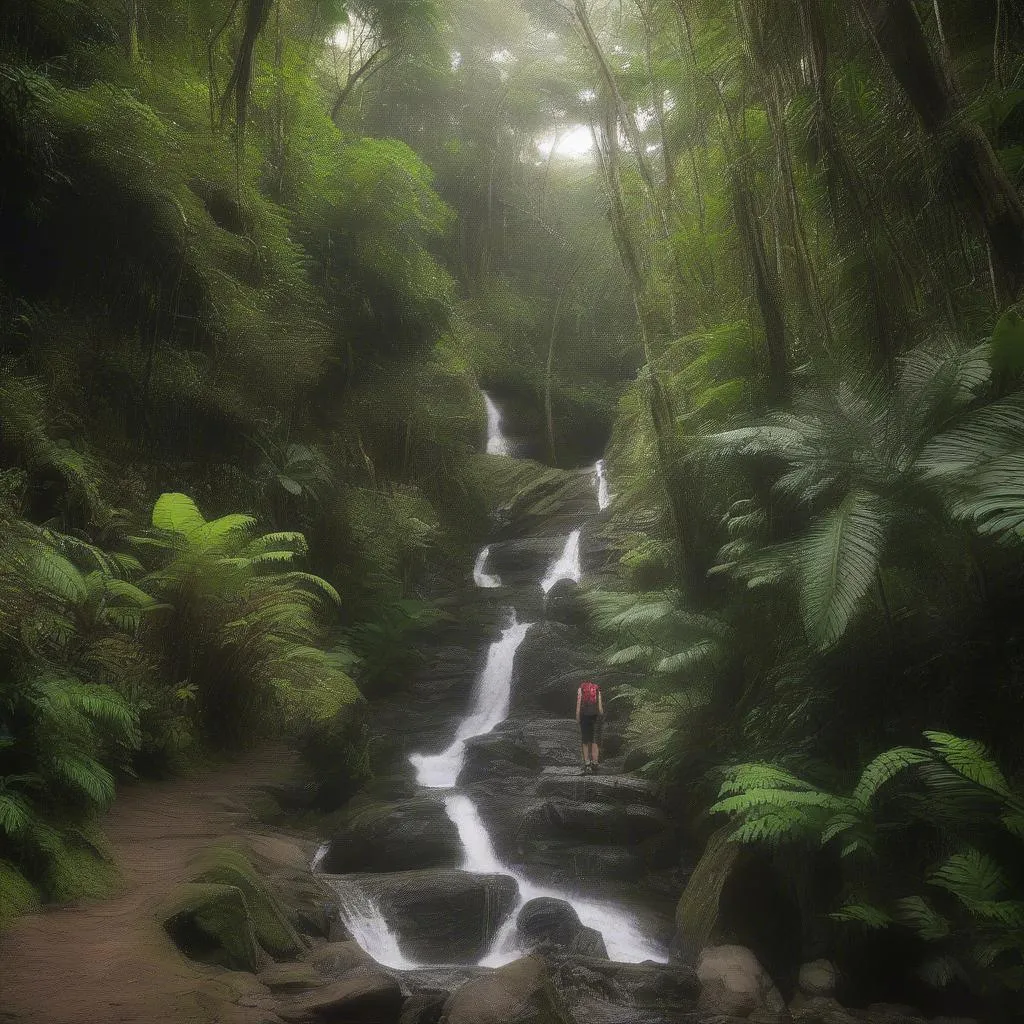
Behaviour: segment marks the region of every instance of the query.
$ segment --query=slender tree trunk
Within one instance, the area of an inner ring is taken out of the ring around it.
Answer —
[[[951,179],[970,213],[977,220],[989,241],[999,282],[1002,303],[1016,300],[1024,283],[1024,207],[979,125],[969,121],[947,69],[932,53],[912,0],[857,0],[874,42],[928,134],[938,143]]]
[[[127,53],[131,63],[138,63],[141,58],[139,25],[140,21],[140,6],[141,0],[125,0],[127,19]]]

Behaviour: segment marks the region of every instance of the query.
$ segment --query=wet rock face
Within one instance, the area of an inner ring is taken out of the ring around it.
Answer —
[[[466,741],[466,753],[459,779],[462,785],[483,779],[521,777],[532,779],[540,772],[543,763],[541,758],[539,745],[520,730],[495,732]]]
[[[471,874],[460,870],[427,870],[360,875],[353,880],[379,908],[392,932],[399,937],[402,953],[421,964],[474,963],[486,955],[501,924],[513,910],[518,898],[518,885],[509,875]]]
[[[566,901],[549,897],[541,897],[528,901],[519,913],[517,920],[517,931],[522,946],[527,949],[550,945],[589,956],[608,958],[604,942],[599,932],[582,924],[575,909]]]
[[[748,1017],[755,1013],[761,1016],[773,1016],[780,1020],[788,1013],[785,1002],[771,978],[751,951],[741,946],[715,946],[704,948],[698,959],[696,971],[701,987],[698,1003],[700,1009],[710,1012],[735,1017]]]
[[[571,1019],[564,1003],[551,981],[547,965],[538,957],[526,957],[472,981],[458,989],[445,1003],[441,1019],[446,1024],[569,1024]]]
[[[428,867],[457,867],[462,861],[462,849],[457,829],[445,812],[443,800],[436,796],[426,795],[387,804],[372,804],[357,811],[332,841],[323,863],[324,873],[341,874],[365,871],[388,871],[413,870]]]
[[[342,979],[319,988],[288,1006],[279,1008],[278,1013],[281,1018],[294,1024],[321,1024],[325,1021],[344,1021],[348,1024],[377,1024],[381,1022],[397,1020],[402,1009],[403,997],[398,982],[385,973],[354,971]]]

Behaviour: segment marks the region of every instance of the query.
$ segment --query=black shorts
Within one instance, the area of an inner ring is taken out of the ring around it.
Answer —
[[[581,715],[580,722],[581,740],[582,744],[587,745],[593,744],[595,740],[597,728],[600,716],[595,714],[589,715]]]

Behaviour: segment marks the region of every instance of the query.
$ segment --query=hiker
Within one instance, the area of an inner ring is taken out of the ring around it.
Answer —
[[[599,685],[590,681],[585,681],[577,688],[576,719],[580,727],[583,763],[581,774],[593,773],[597,771],[599,762],[599,750],[596,729],[604,714],[602,697]]]

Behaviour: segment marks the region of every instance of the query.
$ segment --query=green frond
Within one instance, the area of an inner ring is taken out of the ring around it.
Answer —
[[[4,860],[0,860],[0,930],[8,922],[20,915],[35,909],[39,901],[38,895],[33,885],[19,872],[15,866]]]
[[[18,792],[0,790],[0,832],[11,838],[16,838],[22,835],[29,825],[32,814],[32,808],[28,801]]]
[[[928,878],[928,882],[953,894],[970,910],[975,911],[979,905],[998,901],[1005,891],[1006,881],[1002,871],[991,857],[973,848],[950,856],[940,868]]]
[[[897,747],[886,751],[874,758],[864,769],[852,795],[854,800],[865,809],[880,788],[910,766],[929,760],[931,755],[927,751],[906,747]]]
[[[925,735],[945,762],[958,773],[971,781],[992,791],[1002,797],[1010,797],[1012,793],[1002,772],[984,745],[980,741],[966,739],[942,732],[934,731],[925,731]]]
[[[780,788],[803,791],[815,791],[815,787],[773,764],[761,762],[754,762],[729,767],[724,771],[725,778],[720,788],[719,797],[735,793],[742,793],[748,790],[776,789]]]
[[[157,500],[152,511],[152,526],[158,529],[187,536],[205,525],[206,521],[192,498],[182,493],[164,493]]]
[[[805,626],[809,636],[819,648],[828,648],[840,640],[859,611],[865,596],[874,584],[889,525],[891,513],[877,496],[864,490],[852,490],[837,509],[816,521],[801,545],[801,597]]]
[[[720,654],[720,648],[714,640],[703,640],[684,650],[661,659],[656,666],[656,671],[663,673],[680,673],[696,670],[709,663],[715,661]]]
[[[944,938],[950,934],[950,922],[939,913],[922,897],[916,895],[896,900],[894,906],[894,916],[897,921],[910,927],[926,941],[934,941]]]
[[[83,755],[59,754],[50,759],[50,767],[53,773],[69,787],[82,793],[98,806],[106,806],[113,800],[115,791],[114,781],[109,771],[93,759]]]
[[[865,903],[851,903],[828,915],[831,919],[842,922],[853,922],[862,924],[871,929],[883,929],[894,923],[892,917],[884,910],[876,906]]]
[[[322,578],[313,574],[302,572],[292,571],[279,577],[282,581],[299,584],[300,586],[307,587],[327,598],[331,603],[338,607],[342,607],[343,603],[340,595],[332,585]]]
[[[87,596],[87,587],[84,576],[67,558],[51,547],[41,544],[32,545],[29,563],[32,573],[41,585],[62,601],[72,604],[77,604]]]
[[[649,645],[635,644],[628,647],[616,650],[606,658],[606,663],[611,666],[635,663],[639,661],[647,661],[655,656],[655,649]]]
[[[780,807],[747,817],[731,834],[731,840],[747,844],[763,843],[774,846],[784,841],[803,837],[813,828],[804,809],[795,807]]]
[[[255,538],[248,544],[242,553],[243,557],[254,557],[259,555],[286,552],[298,555],[304,555],[308,553],[308,544],[303,533],[296,531],[288,531],[265,534]]]
[[[757,812],[764,808],[789,807],[809,807],[832,811],[844,806],[844,799],[822,791],[789,790],[785,789],[749,789],[740,794],[733,795],[720,800],[711,806],[710,813],[740,813]]]
[[[675,603],[669,600],[658,600],[650,603],[638,603],[611,619],[609,625],[613,628],[634,628],[638,626],[648,626],[665,619],[677,611]]]

